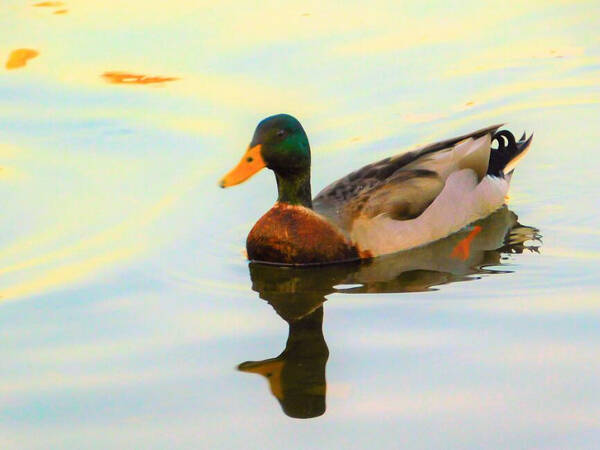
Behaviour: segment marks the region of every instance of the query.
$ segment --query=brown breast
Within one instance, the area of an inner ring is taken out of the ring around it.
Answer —
[[[246,244],[248,256],[250,260],[286,264],[310,264],[352,260],[359,257],[358,251],[349,242],[339,230],[320,215],[305,207],[281,203],[277,203],[266,214],[262,216],[249,233]]]

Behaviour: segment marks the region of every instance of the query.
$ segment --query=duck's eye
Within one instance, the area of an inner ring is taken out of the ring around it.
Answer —
[[[278,130],[276,134],[277,134],[278,137],[281,137],[285,135],[285,130],[281,129],[279,130]]]
[[[247,156],[246,161],[250,163],[251,161],[252,163],[253,159],[252,157],[248,157]]]

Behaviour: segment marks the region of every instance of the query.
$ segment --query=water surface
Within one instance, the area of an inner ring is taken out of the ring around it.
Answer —
[[[0,188],[3,194],[0,221],[0,447],[10,449],[61,448],[545,448],[596,448],[600,437],[600,283],[597,273],[600,256],[598,156],[600,97],[600,6],[598,2],[465,2],[458,8],[445,2],[402,4],[395,2],[201,2],[185,0],[27,2],[7,0],[0,16]],[[259,119],[284,111],[301,119],[313,147],[313,193],[355,168],[409,148],[504,121],[517,134],[534,131],[533,147],[513,177],[509,206],[486,220],[466,253],[455,250],[469,230],[428,247],[363,265],[297,270],[250,265],[244,260],[244,238],[255,220],[273,204],[276,191],[272,175],[266,171],[239,187],[222,192],[216,181],[239,160]]]

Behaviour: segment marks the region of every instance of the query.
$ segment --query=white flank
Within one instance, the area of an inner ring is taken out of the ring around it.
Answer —
[[[354,221],[350,235],[352,240],[362,251],[367,250],[374,256],[392,253],[420,246],[445,237],[460,230],[471,223],[487,216],[502,206],[510,184],[506,179],[486,176],[478,183],[477,173],[471,169],[463,169],[449,174],[442,191],[427,209],[417,218],[410,220],[394,220],[383,214],[372,218],[360,217]]]

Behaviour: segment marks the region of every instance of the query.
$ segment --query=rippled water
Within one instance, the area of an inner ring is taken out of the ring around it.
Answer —
[[[97,0],[38,2],[4,0],[0,22],[0,188],[3,194],[0,221],[0,445],[3,449],[60,448],[597,448],[600,437],[599,221],[600,9],[599,2],[445,2],[402,4],[395,2],[200,2],[189,0],[108,2]],[[313,192],[353,169],[407,148],[503,121],[517,134],[524,130],[535,132],[533,147],[514,175],[509,206],[484,221],[468,255],[451,257],[464,233],[427,247],[365,265],[297,270],[248,265],[243,256],[245,236],[256,219],[271,206],[276,193],[271,173],[264,172],[238,188],[221,192],[215,182],[240,158],[259,119],[278,112],[292,113],[304,123],[313,147]]]

